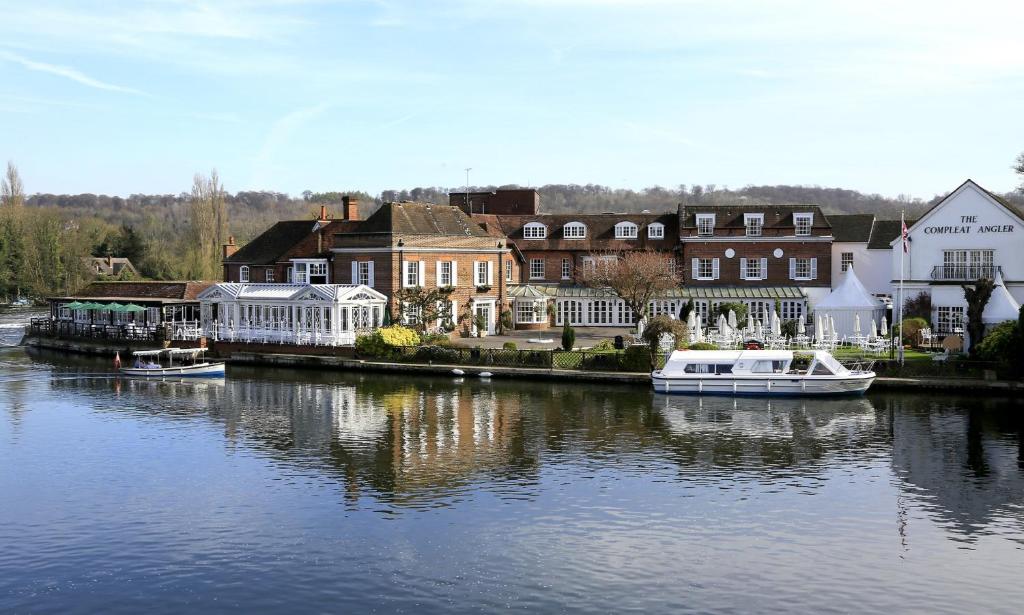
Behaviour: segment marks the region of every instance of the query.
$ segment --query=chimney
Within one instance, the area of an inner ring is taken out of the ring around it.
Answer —
[[[223,245],[223,258],[226,259],[235,254],[239,250],[239,246],[236,245],[234,236],[229,236],[228,243]]]
[[[322,204],[321,204],[320,208],[320,212],[318,220],[324,222],[328,221],[326,206]]]
[[[342,200],[343,206],[343,219],[356,221],[361,220],[359,213],[358,198],[345,195]]]

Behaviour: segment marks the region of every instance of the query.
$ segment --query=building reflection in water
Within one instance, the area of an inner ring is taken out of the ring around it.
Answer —
[[[529,498],[538,493],[542,470],[564,462],[642,472],[658,463],[676,468],[678,481],[727,487],[744,481],[767,482],[784,478],[817,481],[833,470],[893,469],[893,504],[899,528],[908,523],[908,508],[925,510],[957,536],[965,539],[1007,522],[1019,531],[1024,500],[1024,446],[1021,404],[1002,400],[896,395],[826,400],[792,399],[665,397],[634,388],[436,379],[235,369],[226,381],[170,382],[53,379],[52,386],[95,394],[94,406],[105,411],[220,422],[230,444],[249,448],[340,486],[347,503],[380,502],[397,508],[447,506],[473,491],[488,490],[502,497]],[[116,385],[121,389],[116,400],[109,395]]]

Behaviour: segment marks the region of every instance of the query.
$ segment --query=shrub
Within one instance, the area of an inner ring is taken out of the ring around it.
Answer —
[[[503,343],[502,348],[503,350],[507,350],[514,351],[518,350],[517,345],[515,342],[507,341]]]
[[[563,327],[561,338],[561,343],[563,350],[569,351],[572,350],[575,344],[575,331],[567,322]]]
[[[701,343],[696,343],[689,346],[689,350],[718,350],[719,348],[716,344],[705,342],[699,342]]]
[[[634,345],[626,348],[623,354],[621,362],[621,366],[624,371],[635,372],[651,372],[651,361],[647,347],[643,345]]]
[[[614,343],[610,340],[602,340],[589,349],[593,351],[605,352],[614,350]]]
[[[791,338],[795,338],[798,334],[798,322],[795,320],[786,320],[781,325],[781,331],[783,336]]]
[[[425,345],[440,346],[447,347],[451,346],[451,341],[448,335],[441,333],[429,333],[421,336],[421,344]]]
[[[1015,348],[1016,325],[1015,321],[1006,321],[993,327],[975,349],[978,358],[987,361],[1010,361]]]
[[[678,348],[687,341],[687,329],[685,323],[665,316],[658,316],[650,320],[646,326],[641,337],[647,346],[651,363],[653,364],[659,350],[660,341],[663,335],[668,334],[672,336],[674,340],[674,347]]]
[[[919,337],[918,335],[921,330],[928,327],[927,321],[922,318],[915,317],[913,318],[907,318],[903,320],[903,340],[904,344],[909,343],[915,343],[919,341]],[[898,335],[898,327],[896,330],[896,335]]]
[[[915,297],[908,298],[904,303],[903,314],[905,318],[919,318],[925,321],[926,323],[930,321],[932,310],[931,294],[921,292]]]
[[[361,355],[375,357],[386,357],[392,354],[393,348],[404,346],[414,346],[420,344],[420,337],[415,331],[399,325],[379,328],[371,334],[357,337],[356,344],[356,352]]]
[[[513,321],[513,316],[511,311],[506,309],[501,312],[499,320],[499,325],[500,333],[504,334],[514,329]]]
[[[730,310],[735,312],[738,324],[746,320],[748,309],[746,304],[739,302],[726,302],[720,304],[715,317],[716,319],[719,314],[727,317]]]

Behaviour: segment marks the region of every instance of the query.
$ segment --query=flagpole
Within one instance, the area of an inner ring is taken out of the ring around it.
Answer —
[[[899,364],[902,366],[904,362],[903,330],[904,290],[904,259],[907,249],[907,239],[904,212],[901,208],[901,216],[900,239],[901,239],[900,262],[899,306],[898,304],[899,324],[898,355]]]

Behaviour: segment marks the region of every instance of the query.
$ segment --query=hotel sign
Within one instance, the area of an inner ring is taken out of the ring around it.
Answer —
[[[978,224],[978,216],[960,216],[960,225],[936,226],[930,226],[923,229],[924,234],[934,235],[957,234],[967,234],[974,233],[979,234],[1002,233],[1012,233],[1014,230],[1014,225],[1010,224],[1002,225],[994,225]]]

